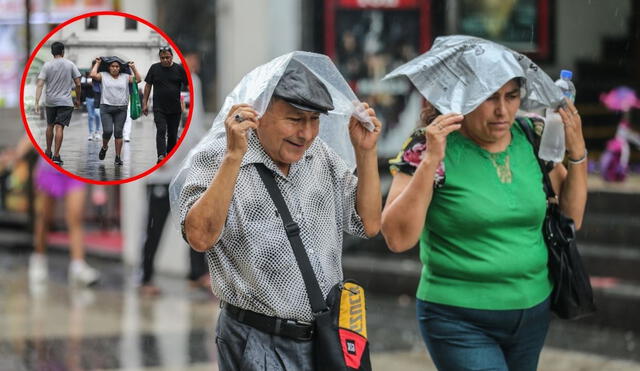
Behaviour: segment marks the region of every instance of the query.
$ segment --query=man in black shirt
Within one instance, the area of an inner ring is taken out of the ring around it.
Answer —
[[[153,107],[154,119],[157,128],[156,139],[156,143],[158,159],[158,164],[172,150],[176,143],[177,139],[177,134],[181,116],[180,91],[182,85],[187,86],[188,82],[184,68],[179,64],[174,63],[172,51],[169,47],[162,47],[159,51],[160,63],[156,63],[151,66],[145,78],[146,85],[145,85],[142,103],[143,114],[148,115],[148,100],[152,87],[154,87]]]

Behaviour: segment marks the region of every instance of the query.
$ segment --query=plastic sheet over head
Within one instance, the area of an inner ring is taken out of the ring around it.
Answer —
[[[189,154],[170,185],[170,197],[171,205],[174,216],[178,215],[178,204],[177,200],[184,185],[194,155],[207,149],[215,141],[226,140],[225,126],[224,122],[232,106],[245,103],[250,105],[262,116],[267,109],[275,88],[290,61],[295,59],[311,71],[327,88],[333,101],[334,109],[326,114],[320,115],[320,128],[318,136],[342,158],[350,168],[355,168],[355,154],[350,141],[348,126],[351,117],[354,116],[370,130],[375,127],[362,108],[361,103],[331,60],[325,55],[313,53],[296,51],[276,58],[269,62],[254,69],[246,75],[226,98],[208,133]]]
[[[403,75],[407,77],[425,98],[429,102],[443,114],[450,113],[467,114],[472,111],[509,81],[515,78],[521,78],[523,83],[523,93],[521,97],[521,109],[527,111],[545,108],[556,108],[563,104],[563,96],[561,91],[544,71],[524,55],[494,42],[475,37],[460,35],[438,37],[429,51],[400,66],[383,78],[390,79]]]

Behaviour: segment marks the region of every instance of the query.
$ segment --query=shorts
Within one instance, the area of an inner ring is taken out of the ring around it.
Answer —
[[[47,125],[53,125],[57,124],[65,126],[69,126],[69,125],[74,107],[70,106],[53,106],[51,107],[47,106],[46,111]]]
[[[62,198],[70,192],[80,188],[84,188],[85,184],[82,182],[68,176],[49,165],[44,159],[40,158],[36,166],[35,173],[35,182],[37,189],[45,193],[49,196],[55,198]]]

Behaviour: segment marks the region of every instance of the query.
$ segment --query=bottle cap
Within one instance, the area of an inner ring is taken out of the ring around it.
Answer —
[[[570,70],[561,70],[560,73],[560,77],[563,79],[571,79],[572,77],[572,71]]]

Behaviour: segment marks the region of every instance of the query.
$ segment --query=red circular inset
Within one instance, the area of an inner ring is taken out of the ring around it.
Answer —
[[[68,171],[54,163],[51,159],[46,156],[31,133],[26,116],[24,104],[24,89],[28,72],[35,57],[44,44],[56,33],[67,25],[76,21],[93,16],[105,15],[118,16],[135,20],[144,24],[154,30],[163,37],[177,54],[186,73],[189,85],[189,90],[190,102],[194,102],[193,84],[189,68],[180,50],[167,34],[155,25],[146,20],[131,14],[121,12],[109,11],[97,11],[83,14],[70,19],[60,24],[43,38],[31,54],[23,72],[20,89],[20,107],[23,124],[28,135],[32,143],[41,156],[52,166],[66,175],[83,182],[102,185],[115,185],[127,183],[141,178],[151,173],[156,170],[167,162],[180,146],[189,128],[191,121],[194,104],[190,104],[184,128],[180,137],[171,152],[159,163],[147,170],[139,174],[126,179],[107,181],[102,181],[81,177]]]

